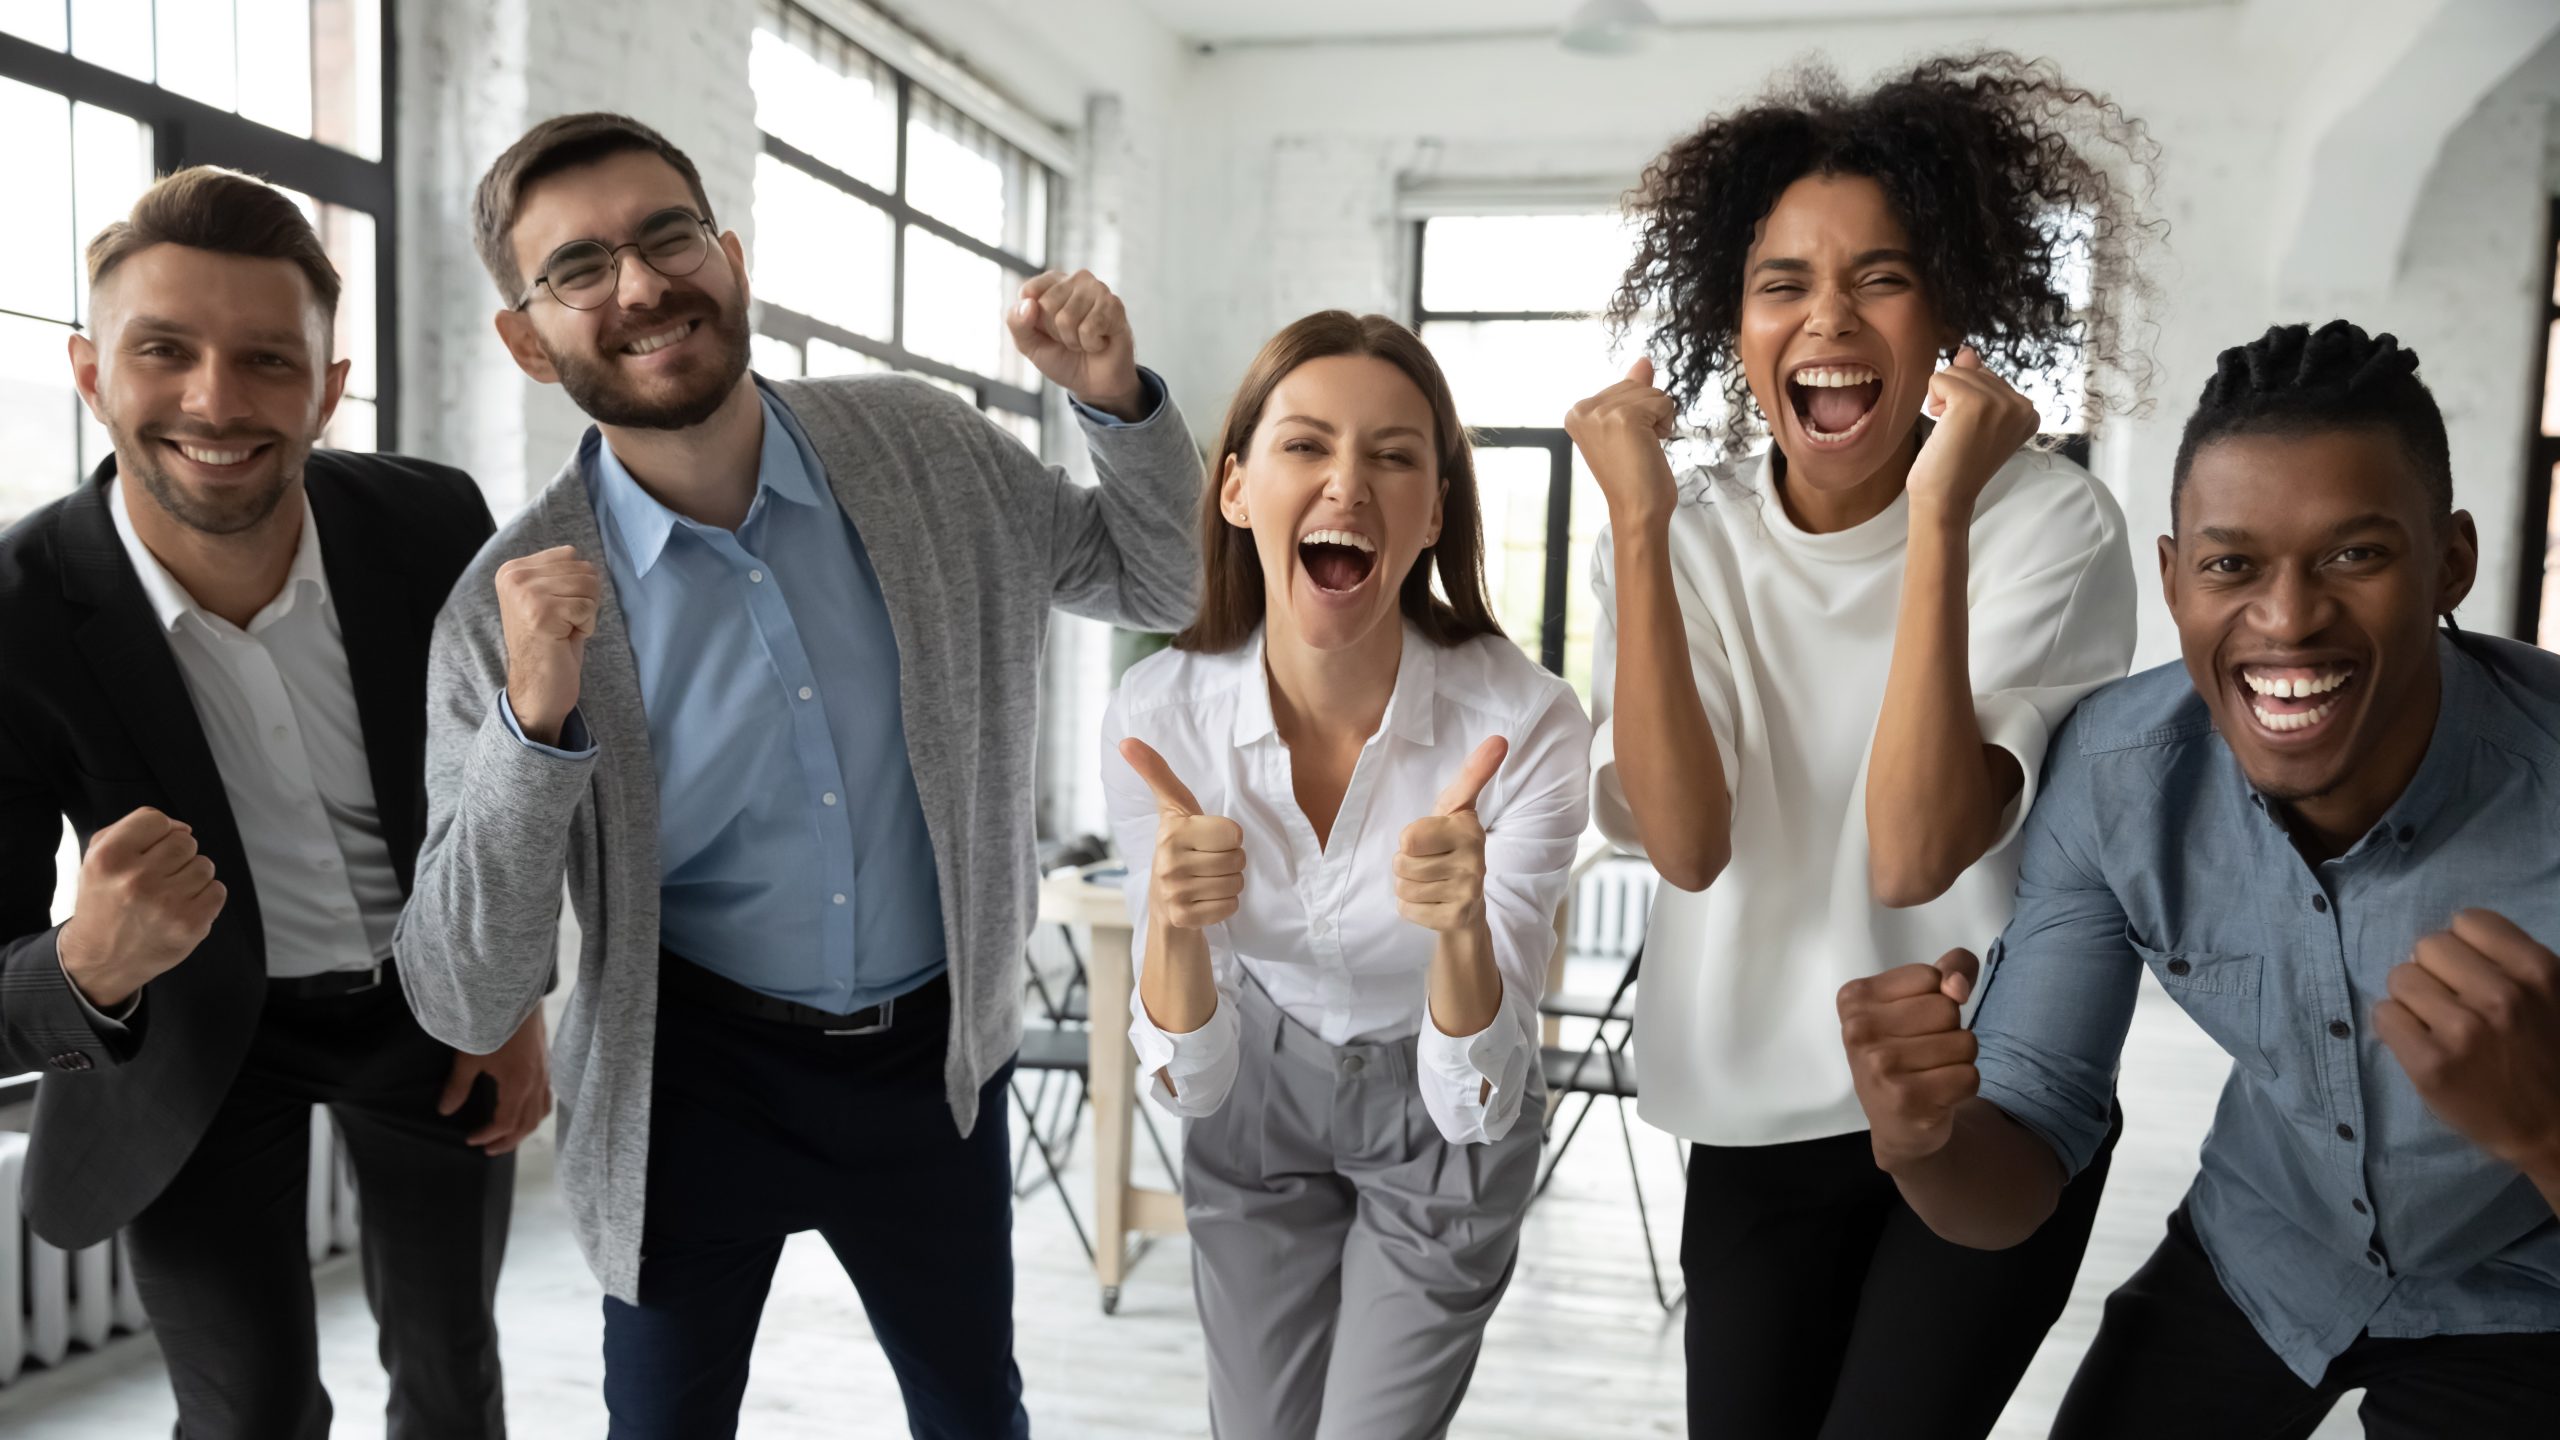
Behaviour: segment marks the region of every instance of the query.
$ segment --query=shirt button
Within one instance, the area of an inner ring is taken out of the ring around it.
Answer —
[[[2355,1213],[2362,1215],[2369,1213],[2369,1208],[2365,1202],[2360,1199],[2353,1199],[2350,1204]]]
[[[2330,1034],[2334,1037],[2340,1039],[2349,1039],[2352,1034],[2351,1028],[2345,1021],[2333,1020],[2327,1027]]]
[[[2351,1125],[2341,1122],[2336,1128],[2337,1135],[2341,1140],[2352,1141],[2355,1137],[2355,1131]]]
[[[2190,963],[2181,957],[2167,961],[2165,968],[2170,974],[2183,977],[2189,974],[2191,969]]]
[[[797,692],[798,698],[804,701],[812,699],[814,695],[813,687],[803,686]]]
[[[2404,825],[2399,828],[2396,839],[2401,843],[2405,845],[2412,842],[2414,838],[2414,826]]]
[[[2377,1251],[2369,1249],[2364,1256],[2369,1264],[2379,1268],[2383,1263],[2382,1258]]]
[[[2315,895],[2312,899],[2312,906],[2316,912],[2325,913],[2329,910],[2329,903],[2324,895]]]
[[[764,578],[764,572],[757,569],[751,569],[748,573],[748,578],[751,583],[761,583]]]
[[[832,903],[839,906],[847,904],[847,896],[843,893],[839,892],[832,895]]]
[[[1346,1074],[1359,1074],[1365,1067],[1365,1057],[1355,1054],[1344,1057],[1342,1067]]]
[[[838,796],[833,792],[828,792],[822,795],[822,804],[832,807],[838,803]]]

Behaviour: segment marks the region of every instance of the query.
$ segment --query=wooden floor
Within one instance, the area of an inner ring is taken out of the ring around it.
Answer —
[[[1488,1332],[1485,1353],[1453,1434],[1471,1440],[1680,1436],[1683,1427],[1679,1328],[1654,1302],[1616,1118],[1604,1108],[1576,1142],[1554,1187],[1528,1220],[1517,1279]],[[1018,1349],[1036,1434],[1049,1438],[1205,1436],[1200,1349],[1181,1241],[1161,1243],[1136,1266],[1118,1314],[1107,1319],[1056,1197],[1044,1191],[1025,1197],[1018,1212]],[[2004,1440],[2043,1436],[2107,1292],[2147,1255],[2185,1184],[2228,1062],[2147,982],[2122,1077],[2128,1126],[2079,1287],[1996,1433]],[[754,1440],[886,1440],[907,1435],[894,1386],[833,1255],[811,1234],[789,1246],[760,1332],[741,1434]],[[512,1432],[520,1440],[561,1440],[602,1434],[598,1293],[575,1249],[552,1181],[547,1143],[538,1142],[523,1166],[516,1226],[500,1297]],[[153,1344],[142,1336],[0,1390],[0,1432],[14,1440],[127,1440],[168,1433],[174,1411]],[[377,1435],[385,1388],[357,1271],[341,1258],[318,1274],[324,1368],[345,1437]],[[1634,1138],[1666,1268],[1677,1247],[1679,1176],[1672,1140],[1638,1125]],[[2320,1432],[2322,1440],[2355,1434],[2349,1403]],[[1069,1186],[1089,1219],[1088,1187],[1079,1171]],[[1141,1170],[1156,1167],[1142,1140]]]

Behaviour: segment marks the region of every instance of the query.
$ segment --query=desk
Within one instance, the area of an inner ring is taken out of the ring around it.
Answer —
[[[1134,982],[1133,935],[1119,884],[1090,882],[1079,873],[1061,873],[1041,881],[1039,922],[1085,926],[1092,936],[1086,964],[1090,998],[1088,1085],[1094,1125],[1095,1200],[1095,1269],[1105,1313],[1114,1313],[1130,1257],[1126,1242],[1131,1232],[1151,1236],[1179,1234],[1185,1230],[1181,1197],[1174,1192],[1131,1183],[1131,1145],[1138,1094],[1135,1054],[1127,1038],[1127,1019]]]

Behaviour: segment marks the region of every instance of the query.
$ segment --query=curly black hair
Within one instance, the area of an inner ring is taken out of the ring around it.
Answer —
[[[1639,248],[1606,315],[1616,336],[1649,321],[1649,346],[1663,362],[1665,387],[1687,410],[1719,386],[1727,403],[1723,448],[1737,451],[1760,426],[1737,353],[1745,261],[1759,225],[1789,186],[1808,175],[1863,175],[1879,183],[1912,242],[1925,293],[1936,316],[1973,346],[1990,368],[2011,378],[2078,360],[2094,370],[2081,408],[2091,417],[2116,407],[2109,382],[2126,377],[2138,391],[2148,368],[2123,340],[2128,302],[2148,289],[2132,253],[2138,240],[2166,229],[2143,218],[2157,152],[2142,124],[2105,97],[2067,85],[2051,62],[1990,51],[1932,58],[1852,95],[1825,66],[1801,65],[1746,108],[1715,116],[1654,161],[1627,202],[1639,228]],[[2063,270],[2066,249],[2086,248],[2090,298],[2076,311]]]
[[[2427,489],[2431,518],[2441,525],[2452,513],[2452,480],[2447,430],[2433,393],[2417,375],[2418,356],[2389,333],[2371,335],[2345,319],[2333,319],[2315,331],[2303,324],[2273,326],[2258,341],[2224,350],[2184,428],[2174,464],[2171,503],[2172,529],[2194,456],[2205,444],[2239,434],[2300,434],[2336,429],[2365,428],[2387,431],[2395,438]]]

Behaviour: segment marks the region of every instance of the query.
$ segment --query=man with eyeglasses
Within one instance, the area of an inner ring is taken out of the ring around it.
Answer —
[[[1091,275],[1034,277],[1006,318],[1016,347],[1076,400],[1102,483],[1079,487],[948,391],[903,375],[767,382],[748,371],[749,283],[738,237],[718,229],[694,165],[654,130],[619,115],[546,120],[496,161],[477,193],[477,243],[505,303],[496,325],[520,368],[565,390],[595,422],[560,476],[480,554],[439,621],[431,679],[429,836],[403,929],[404,981],[428,1028],[467,1050],[495,1044],[536,1005],[551,962],[563,871],[581,927],[577,974],[558,1045],[562,1181],[582,1247],[604,1286],[606,1393],[615,1438],[734,1434],[754,1333],[786,1237],[817,1229],[853,1279],[921,1437],[1027,1435],[1013,1348],[1006,1084],[1020,1036],[1021,949],[1035,909],[1031,803],[1040,656],[1052,606],[1138,628],[1175,629],[1192,611],[1200,459],[1160,380],[1139,368],[1120,302]]]

